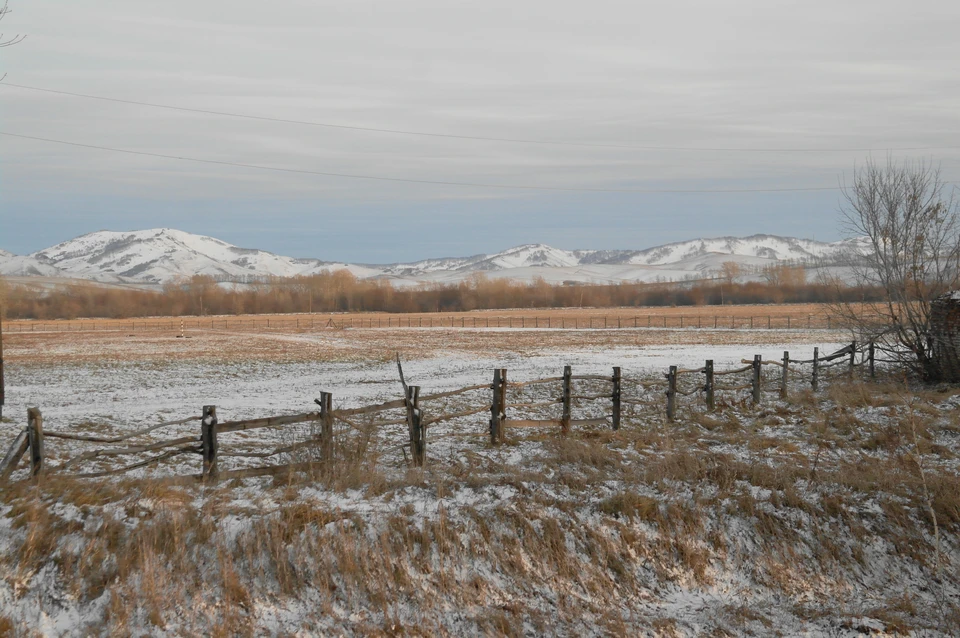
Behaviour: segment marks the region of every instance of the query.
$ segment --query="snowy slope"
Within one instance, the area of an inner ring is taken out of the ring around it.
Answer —
[[[630,263],[652,265],[668,264],[712,254],[757,257],[774,260],[802,260],[820,257],[837,250],[837,245],[796,238],[789,238],[767,235],[755,235],[744,238],[728,237],[700,239],[674,243],[652,248],[638,252],[629,259]]]
[[[31,256],[26,256],[16,255],[0,249],[0,275],[9,276],[35,276],[58,277],[66,276],[66,274],[54,267],[41,262]]]
[[[288,277],[331,269],[317,260],[294,259],[255,249],[240,248],[214,238],[192,234],[172,229],[152,229],[132,232],[102,231],[91,233],[38,252],[32,255],[39,261],[77,276],[100,280],[116,278],[125,281],[162,282],[197,275],[242,279],[246,277],[257,278],[273,276]],[[360,268],[358,274],[368,276],[365,269]],[[347,266],[339,263],[333,269]]]
[[[641,250],[563,250],[543,244],[525,244],[495,254],[423,260],[407,264],[361,265],[285,257],[257,249],[240,248],[217,239],[170,229],[155,229],[126,232],[101,231],[84,235],[23,258],[0,252],[0,274],[63,276],[118,283],[162,283],[194,275],[210,275],[225,281],[241,282],[270,277],[287,277],[346,269],[359,278],[385,278],[402,285],[463,281],[477,271],[521,281],[543,276],[547,281],[569,281],[592,282],[678,280],[707,276],[720,269],[724,261],[735,261],[754,270],[779,260],[806,261],[833,254],[855,244],[849,242],[830,244],[810,240],[764,235],[689,240]]]

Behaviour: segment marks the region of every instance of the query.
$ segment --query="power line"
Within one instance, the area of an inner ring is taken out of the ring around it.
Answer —
[[[476,136],[357,126],[236,113],[231,112],[169,105],[29,86],[0,81],[1,86],[87,99],[178,111],[243,119],[376,133],[478,141],[574,147],[691,152],[800,153],[835,152],[875,152],[957,150],[960,146],[867,147],[781,148],[737,147],[693,147],[588,143],[499,137]]]
[[[568,192],[661,194],[700,193],[764,193],[787,192],[829,191],[841,190],[839,187],[754,188],[732,189],[616,189],[557,187],[526,185],[514,185],[402,178],[288,168],[201,158],[125,149],[18,134],[0,131],[0,135],[29,140],[89,149],[157,158],[268,171],[367,180],[450,186],[487,188],[509,190],[563,191]]]

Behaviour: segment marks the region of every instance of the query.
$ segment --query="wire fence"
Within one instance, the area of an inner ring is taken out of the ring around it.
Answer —
[[[824,315],[728,315],[713,314],[679,315],[656,314],[636,315],[587,314],[576,316],[540,315],[439,315],[397,315],[349,316],[309,315],[293,317],[279,316],[246,318],[216,317],[195,317],[152,319],[43,320],[7,320],[2,327],[4,333],[87,332],[183,332],[188,330],[261,331],[283,331],[354,328],[360,329],[399,328],[507,328],[530,329],[631,329],[769,329],[832,329],[837,327],[836,321]]]

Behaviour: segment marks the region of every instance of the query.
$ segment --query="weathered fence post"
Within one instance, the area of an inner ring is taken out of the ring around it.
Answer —
[[[27,412],[28,417],[27,438],[30,454],[31,472],[31,476],[36,477],[42,474],[44,469],[43,464],[44,451],[43,440],[43,420],[41,412],[38,408],[29,408]]]
[[[0,463],[0,482],[5,481],[15,469],[20,460],[26,452],[29,444],[28,439],[28,429],[24,428],[18,434],[13,443]]]
[[[406,401],[408,426],[412,459],[415,466],[422,467],[425,462],[425,449],[426,445],[424,429],[422,425],[422,413],[419,407],[419,398],[420,386],[408,386]]]
[[[326,392],[320,392],[320,414],[319,416],[321,429],[320,436],[322,457],[324,461],[330,461],[333,457],[333,426],[332,403],[332,393]]]
[[[569,433],[570,428],[571,415],[572,383],[572,370],[571,366],[565,366],[563,371],[562,392],[562,406],[561,429],[563,434]]]
[[[855,340],[851,344],[851,348],[849,360],[848,373],[850,378],[852,379],[854,375],[855,359],[857,343]]]
[[[782,362],[782,372],[780,392],[780,398],[785,400],[788,396],[789,360],[789,352],[784,350]]]
[[[614,367],[613,372],[612,383],[613,387],[612,392],[612,427],[615,431],[620,429],[621,421],[621,367]]]
[[[3,408],[5,401],[5,390],[4,369],[3,346],[3,321],[4,307],[0,305],[0,418],[2,418]]]
[[[207,405],[203,407],[201,426],[202,475],[203,479],[215,479],[217,474],[217,454],[218,450],[217,433],[217,417],[215,405]]]
[[[714,383],[714,360],[706,360],[704,369],[705,377],[705,384],[704,388],[706,396],[707,411],[713,411],[715,408]]]
[[[871,379],[876,379],[875,368],[875,345],[872,340],[869,344],[868,350],[869,372]]]
[[[761,355],[754,355],[752,366],[752,401],[755,405],[761,403]]]
[[[677,366],[669,366],[669,370],[667,375],[668,387],[666,392],[667,402],[666,415],[668,422],[673,422],[675,418],[676,406],[677,380]]]
[[[811,378],[812,389],[815,393],[818,389],[819,379],[819,348],[814,346],[814,350],[812,366],[813,366],[812,373],[812,380]]]
[[[494,446],[503,441],[502,423],[503,407],[503,397],[504,383],[501,374],[503,369],[495,369],[493,378],[492,391],[491,418],[489,424],[491,442]]]

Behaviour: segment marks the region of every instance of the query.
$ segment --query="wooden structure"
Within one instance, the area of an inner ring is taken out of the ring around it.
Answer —
[[[956,291],[938,297],[931,302],[931,311],[929,323],[930,330],[929,341],[931,348],[931,356],[936,366],[941,372],[943,381],[951,383],[960,383],[960,291]]]
[[[510,382],[506,368],[493,369],[492,382],[425,395],[417,385],[407,385],[398,361],[403,398],[360,407],[335,409],[332,392],[320,392],[319,411],[234,421],[219,421],[215,405],[204,405],[200,415],[152,425],[117,436],[102,436],[46,430],[39,408],[28,409],[27,426],[18,433],[0,464],[0,481],[7,480],[25,455],[29,460],[28,476],[37,481],[42,475],[55,473],[81,478],[95,478],[125,473],[186,454],[200,456],[200,472],[186,478],[208,482],[226,479],[265,476],[332,467],[342,446],[337,441],[352,431],[369,432],[395,426],[407,426],[403,442],[397,445],[411,467],[424,467],[428,460],[427,432],[433,424],[489,413],[488,432],[491,445],[501,445],[513,428],[538,427],[555,428],[560,437],[570,435],[575,427],[604,426],[616,431],[623,427],[625,405],[632,416],[637,406],[657,411],[657,393],[666,392],[666,422],[680,420],[680,397],[699,394],[709,412],[717,408],[717,393],[739,393],[737,401],[760,404],[765,393],[776,392],[781,400],[788,398],[792,382],[807,380],[816,391],[826,370],[837,368],[832,377],[849,378],[861,365],[874,374],[873,348],[852,344],[824,357],[814,348],[813,359],[795,360],[785,351],[781,360],[763,361],[760,354],[741,361],[745,366],[717,371],[712,359],[699,369],[682,369],[671,365],[663,380],[625,378],[620,367],[612,367],[612,374],[574,374],[571,366],[564,366],[562,376]],[[231,434],[262,428],[280,428],[299,424],[310,426],[308,438],[267,450],[249,451],[233,447]],[[52,467],[46,462],[45,447],[51,439],[109,445],[83,452]],[[188,436],[132,443],[161,429],[191,424],[199,421],[199,429]],[[127,465],[78,473],[75,468],[91,461],[118,459],[131,454],[140,459]],[[233,469],[220,466],[225,458],[267,459],[277,457],[281,463]],[[779,368],[776,383],[764,387],[764,366]],[[452,397],[458,402],[456,411],[443,412],[437,402]],[[574,418],[573,410],[590,407],[588,418]],[[489,391],[486,400],[474,395]],[[741,381],[722,382],[728,376]],[[642,396],[630,395],[638,387]],[[691,385],[686,379],[698,379]]]

